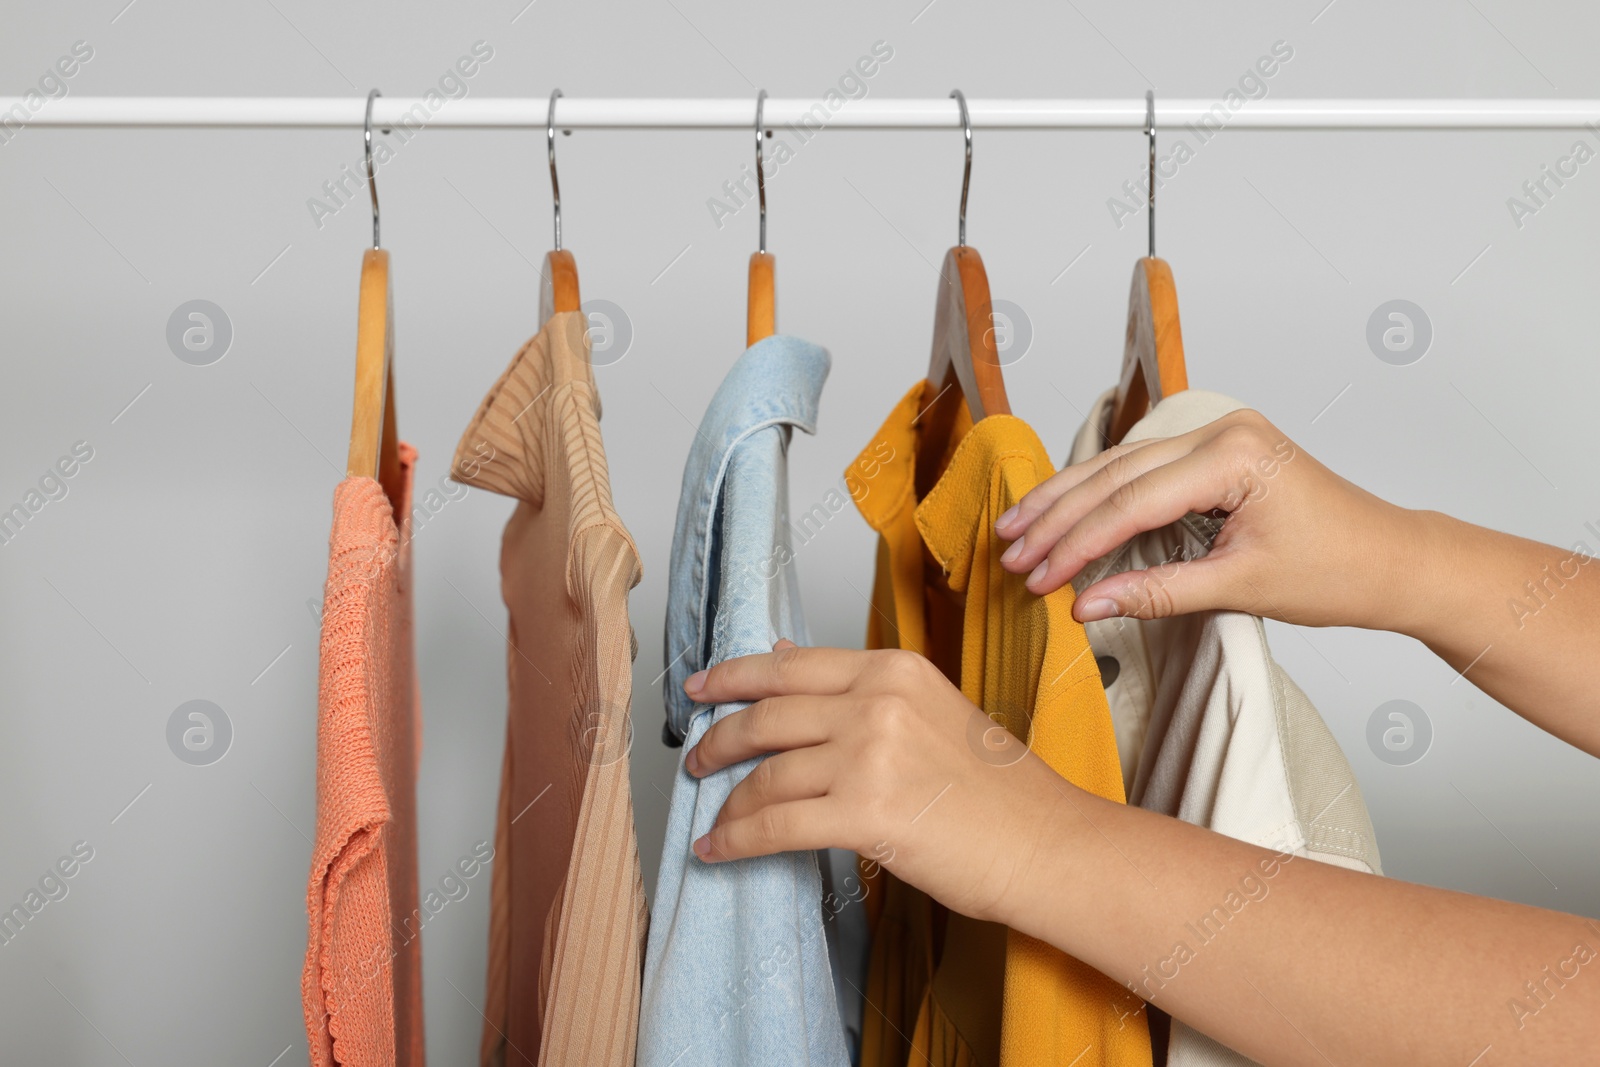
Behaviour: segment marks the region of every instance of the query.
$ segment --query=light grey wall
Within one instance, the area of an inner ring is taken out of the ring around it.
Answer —
[[[8,1063],[284,1065],[306,1059],[298,991],[313,794],[317,620],[332,496],[347,445],[358,261],[368,235],[364,198],[315,225],[306,202],[360,154],[353,132],[23,130],[1,146],[0,506],[11,507],[81,440],[94,455],[0,552],[0,905],[18,902],[80,840],[94,856],[0,953],[0,1022]],[[895,53],[869,84],[874,96],[1061,97],[1221,97],[1279,40],[1294,53],[1266,84],[1270,96],[1600,97],[1591,48],[1600,18],[1589,5],[1415,2],[977,4],[970,0],[793,4],[780,11],[706,0],[368,5],[100,0],[64,6],[5,0],[0,65],[8,94],[32,85],[80,40],[94,49],[66,86],[81,95],[417,95],[481,40],[494,55],[467,84],[474,96],[754,96],[819,96],[880,39]],[[1180,283],[1191,383],[1245,398],[1333,468],[1387,497],[1562,544],[1600,543],[1592,411],[1600,380],[1592,327],[1600,174],[1588,163],[1519,227],[1506,201],[1580,139],[1571,133],[1229,133],[1203,145],[1162,190],[1159,242]],[[588,296],[624,307],[635,335],[625,359],[598,371],[616,502],[642,550],[633,768],[641,847],[653,885],[674,754],[658,744],[664,579],[681,464],[703,406],[742,345],[745,260],[756,240],[753,208],[716,226],[706,202],[749,161],[748,133],[580,133],[560,141],[566,229]],[[1600,911],[1600,768],[1497,706],[1414,643],[1389,634],[1272,627],[1275,651],[1323,711],[1359,774],[1392,875],[1591,914]],[[825,343],[835,358],[818,433],[791,448],[795,505],[819,501],[926,361],[938,258],[955,237],[959,135],[830,131],[801,147],[770,184],[770,246],[779,259],[782,328]],[[398,394],[402,434],[420,449],[419,491],[444,479],[454,444],[482,394],[535,325],[538,263],[551,237],[542,134],[428,130],[402,147],[380,177],[398,320]],[[1032,346],[1006,373],[1016,408],[1062,456],[1087,404],[1118,372],[1128,273],[1145,240],[1141,216],[1116,226],[1107,202],[1143,165],[1136,134],[978,133],[969,222],[997,295],[1031,321]],[[447,504],[416,535],[418,648],[427,737],[419,788],[421,879],[433,885],[492,830],[505,697],[496,558],[508,501],[476,492]],[[427,1028],[434,1063],[469,1063],[480,1031],[488,874],[424,929]],[[863,522],[846,512],[799,554],[814,636],[823,643],[859,643],[873,546]],[[234,331],[226,357],[205,367],[179,361],[165,339],[169,315],[193,298],[216,302]],[[1368,717],[1393,698],[1421,706],[1435,734],[1426,759],[1394,767],[1368,749]],[[1392,298],[1424,308],[1434,339],[1419,363],[1393,367],[1368,349],[1368,316]],[[168,718],[196,698],[222,707],[234,732],[225,759],[193,767],[168,749]]]

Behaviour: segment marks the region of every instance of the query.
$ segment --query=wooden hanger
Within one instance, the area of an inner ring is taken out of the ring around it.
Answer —
[[[560,197],[554,146],[556,127],[554,121],[556,100],[565,94],[557,87],[550,96],[547,124],[547,146],[554,207],[554,250],[545,257],[540,300],[540,318],[541,324],[549,319],[552,314],[580,310],[581,304],[578,276],[575,260],[571,252],[562,250]]]
[[[1121,441],[1131,427],[1162,399],[1186,389],[1188,385],[1175,286],[1169,263],[1157,257],[1144,257],[1137,261],[1131,282],[1122,371],[1107,433],[1112,445]]]
[[[976,249],[962,245],[950,249],[943,260],[928,379],[941,392],[953,385],[963,394],[974,422],[989,415],[1010,413],[995,340],[989,286],[984,264]]]
[[[748,275],[747,325],[747,348],[776,333],[775,258],[766,251],[766,203],[764,187],[763,150],[763,123],[764,101],[768,93],[763,89],[758,91],[755,123],[757,176],[759,211],[759,232],[758,251],[750,257]]]
[[[775,334],[775,258],[769,253],[759,251],[752,254],[749,264],[747,323],[747,347]]]
[[[558,249],[546,254],[544,262],[544,275],[541,287],[540,314],[541,323],[556,313],[581,310],[577,269],[572,252]]]
[[[393,499],[399,471],[398,437],[396,428],[393,363],[393,320],[388,252],[380,247],[378,203],[371,153],[371,127],[373,100],[381,93],[373,89],[367,100],[365,135],[368,183],[372,200],[374,245],[364,253],[360,285],[354,400],[347,475],[376,478]]]
[[[1155,143],[1153,93],[1147,92],[1146,132],[1149,138],[1150,184],[1148,209],[1149,255],[1137,261],[1131,282],[1122,369],[1107,431],[1110,444],[1118,444],[1137,421],[1164,398],[1186,389],[1188,384],[1175,285],[1169,263],[1155,256]]]
[[[978,251],[966,245],[966,209],[971,170],[972,148],[971,126],[965,99],[958,89],[950,95],[958,100],[966,145],[957,246],[948,251],[943,262],[928,377],[941,396],[951,386],[959,387],[975,422],[989,415],[1010,413],[995,338],[990,290],[985,267]]]
[[[388,251],[374,247],[364,252],[360,285],[354,406],[347,475],[374,477],[387,486],[393,483],[391,475],[399,469],[393,382],[393,325]]]

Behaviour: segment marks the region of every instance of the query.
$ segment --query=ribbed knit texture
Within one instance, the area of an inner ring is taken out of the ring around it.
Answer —
[[[648,918],[634,828],[628,759],[633,645],[626,598],[642,574],[634,544],[613,507],[583,313],[558,313],[520,350],[486,397],[459,443],[451,476],[464,483],[518,499],[501,544],[502,594],[508,608],[508,726],[492,881],[487,999],[480,1061],[486,1067],[548,1065],[631,1067],[635,1056],[644,936]]]
[[[931,440],[924,428],[942,421],[928,415],[940,398],[925,381],[907,393],[846,475],[858,508],[881,536],[868,645],[908,648],[928,656],[977,705],[1072,783],[1119,803],[1125,797],[1109,711],[1083,627],[1071,619],[1072,589],[1037,598],[997,562],[1003,546],[992,530],[995,519],[1054,470],[1032,428],[1009,414],[972,423],[961,408],[950,419],[947,440]],[[877,919],[867,990],[870,1004],[883,1012],[881,1025],[866,1029],[862,1067],[930,1064],[934,1067],[1148,1067],[1152,1059],[1143,1013],[1124,1019],[1130,995],[1116,982],[1051,946],[1007,928],[951,913],[922,905],[916,891],[882,874],[883,910]],[[925,467],[940,472],[919,502],[916,475],[922,453]]]
[[[307,894],[309,937],[301,986],[312,1067],[422,1067],[424,1060],[415,814],[415,784],[422,735],[414,667],[408,512],[415,450],[402,443],[399,483],[387,489],[371,478],[349,477],[336,488],[320,650],[317,756],[317,822]]]

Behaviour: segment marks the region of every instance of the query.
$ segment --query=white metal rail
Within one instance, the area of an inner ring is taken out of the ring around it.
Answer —
[[[1158,131],[1203,124],[1213,128],[1269,130],[1448,130],[1593,129],[1600,133],[1600,99],[1349,99],[1281,100],[1266,98],[1231,106],[1221,100],[1157,99],[1155,112]],[[362,128],[366,98],[146,97],[32,97],[0,97],[0,138],[22,127],[263,128]],[[755,98],[561,98],[556,105],[556,125],[563,129],[748,129],[754,118]],[[765,104],[765,126],[777,129],[796,126],[886,130],[959,127],[958,107],[952,99],[896,99],[865,97],[830,106],[820,98],[769,98]],[[380,97],[373,110],[375,126],[410,128],[544,129],[548,110],[547,98],[434,98]],[[1142,130],[1146,118],[1143,98],[1109,100],[968,100],[973,129]]]

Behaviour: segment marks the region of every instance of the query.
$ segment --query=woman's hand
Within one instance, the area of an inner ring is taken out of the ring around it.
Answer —
[[[803,648],[781,640],[772,653],[731,659],[687,679],[684,691],[701,704],[755,699],[753,705],[714,724],[685,757],[687,770],[698,777],[771,752],[731,793],[712,831],[694,844],[697,855],[711,862],[793,850],[839,847],[855,850],[959,912],[981,919],[1008,920],[1009,890],[1022,880],[1040,843],[1042,813],[1061,804],[1070,786],[1022,744],[973,706],[928,660],[911,652]]]
[[[1225,523],[1206,557],[1107,577],[1080,593],[1073,612],[1081,622],[1122,615],[1148,619],[1208,609],[1231,609],[1306,625],[1355,625],[1387,629],[1404,628],[1405,586],[1421,565],[1417,514],[1387,503],[1329,471],[1254,410],[1238,410],[1190,433],[1115,446],[1086,462],[1065,468],[1030,492],[995,524],[1001,538],[1014,539],[1001,564],[1013,573],[1028,573],[1027,588],[1042,595],[1068,583],[1089,563],[1142,532],[1158,528],[1191,513],[1226,512]]]
[[[684,759],[696,776],[771,752],[730,794],[713,830],[694,847],[706,862],[830,846],[852,848],[956,911],[1041,939],[1130,987],[1127,1003],[1106,1009],[1137,1016],[1142,996],[1258,1063],[1457,1067],[1468,1062],[1535,1064],[1590,1062],[1600,1035],[1600,980],[1590,975],[1600,922],[1396,881],[1267,850],[1075,788],[1043,763],[972,706],[930,663],[909,652],[798,648],[783,641],[773,653],[730,659],[687,681],[685,691],[698,702],[758,701],[714,724]],[[1525,991],[1557,970],[1566,977],[1536,998]],[[1429,983],[1419,991],[1418,959],[1426,960]]]

